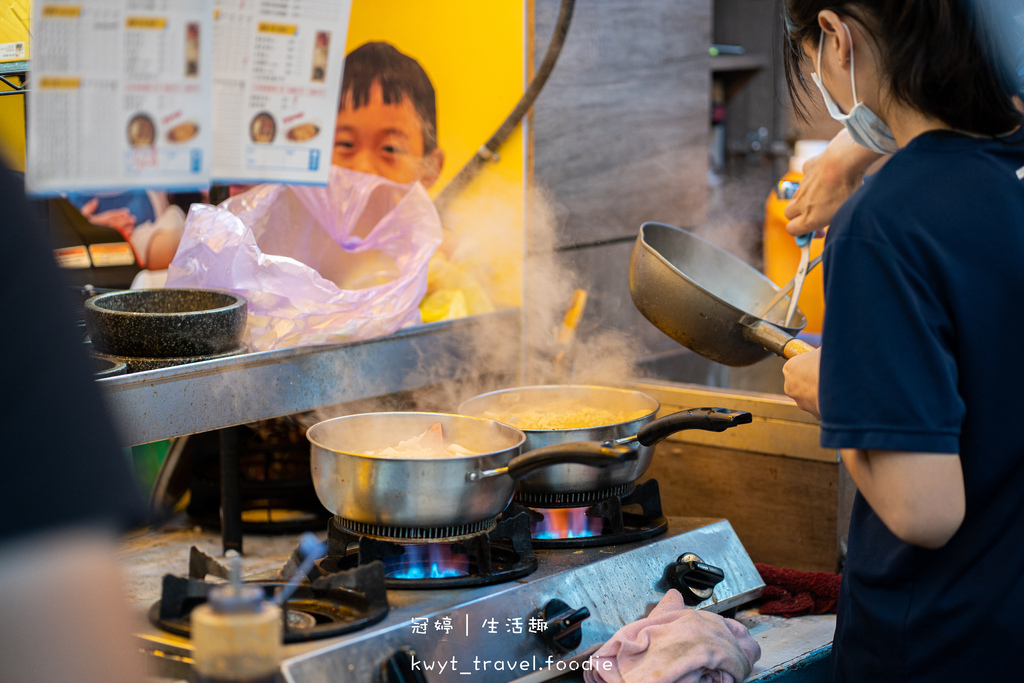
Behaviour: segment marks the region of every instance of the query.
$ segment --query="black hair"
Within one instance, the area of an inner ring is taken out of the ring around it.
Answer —
[[[997,135],[1010,131],[1024,120],[1012,97],[1022,94],[1019,76],[1023,44],[1021,27],[1024,16],[1019,0],[811,0],[783,0],[787,44],[783,54],[788,91],[801,118],[807,119],[802,95],[810,90],[800,71],[805,41],[817,45],[821,32],[817,17],[821,10],[831,10],[843,18],[853,18],[874,35],[877,51],[890,93],[897,101],[939,120],[952,128],[978,134]]]
[[[407,96],[421,120],[424,143],[424,155],[429,154],[437,148],[437,131],[435,93],[429,77],[416,60],[402,53],[386,42],[368,42],[349,53],[345,59],[341,91],[341,107],[351,94],[353,108],[357,109],[368,104],[373,83],[377,82],[381,85],[384,104],[398,104]]]

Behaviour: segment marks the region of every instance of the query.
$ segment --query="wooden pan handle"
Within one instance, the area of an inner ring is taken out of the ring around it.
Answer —
[[[790,359],[796,356],[816,349],[815,347],[799,339],[795,338],[788,342],[787,342],[783,349],[783,358]]]

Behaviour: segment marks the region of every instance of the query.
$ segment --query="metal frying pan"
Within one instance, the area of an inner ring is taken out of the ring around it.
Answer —
[[[458,408],[459,414],[497,420],[521,430],[525,435],[524,451],[529,451],[554,445],[585,441],[595,442],[630,443],[637,453],[637,458],[599,468],[570,462],[539,470],[519,480],[517,489],[520,493],[549,495],[597,491],[637,481],[648,469],[655,453],[654,445],[673,434],[688,429],[720,431],[752,421],[749,413],[718,408],[696,408],[677,412],[655,419],[661,405],[653,396],[634,390],[586,385],[543,385],[505,389],[479,395],[464,402]],[[604,409],[621,420],[610,424],[581,424],[564,428],[523,427],[523,418],[543,412],[556,423],[560,416],[589,409]]]
[[[759,361],[773,353],[788,358],[814,349],[808,344],[794,337],[806,324],[806,318],[798,308],[789,326],[784,324],[789,299],[781,299],[770,310],[763,310],[779,289],[770,279],[730,253],[682,229],[655,222],[647,222],[642,225],[632,253],[629,270],[629,286],[634,303],[640,312],[658,328],[680,344],[711,360],[730,366],[747,366]],[[764,311],[761,318],[750,311]]]
[[[539,469],[570,462],[595,467],[613,466],[637,458],[636,450],[628,446],[598,442],[580,442],[557,444],[520,453],[526,438],[523,432],[505,424],[481,418],[438,413],[384,412],[343,416],[319,422],[306,431],[311,445],[311,474],[317,496],[327,510],[346,519],[375,526],[414,527],[439,527],[467,525],[498,516],[511,501],[518,480]],[[420,435],[440,422],[447,443],[457,443],[477,454],[428,458],[391,458],[368,455]]]

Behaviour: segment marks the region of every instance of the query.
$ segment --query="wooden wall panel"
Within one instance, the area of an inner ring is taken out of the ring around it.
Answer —
[[[564,211],[565,223],[557,238],[557,246],[577,245],[634,235],[643,220],[660,220],[690,226],[698,224],[706,217],[706,184],[710,90],[707,49],[710,38],[710,0],[589,0],[576,3],[573,21],[558,64],[534,107],[533,124],[535,184],[550,193]],[[560,3],[556,0],[536,1],[535,61],[542,59]]]
[[[723,517],[729,520],[752,560],[805,571],[838,571],[840,556],[837,523],[837,503],[840,493],[839,464],[666,441],[657,446],[652,465],[645,478],[658,478],[664,513],[669,516]]]
[[[559,61],[533,109],[532,122],[534,184],[542,198],[545,219],[530,218],[528,232],[525,338],[544,338],[576,286],[588,289],[589,299],[578,337],[581,346],[611,330],[628,335],[634,356],[671,351],[680,348],[635,311],[628,289],[628,262],[641,222],[656,220],[683,226],[698,226],[707,216],[707,159],[709,136],[710,78],[707,49],[710,41],[711,0],[588,0],[576,3],[572,23]],[[535,64],[544,56],[560,4],[559,0],[535,0]]]

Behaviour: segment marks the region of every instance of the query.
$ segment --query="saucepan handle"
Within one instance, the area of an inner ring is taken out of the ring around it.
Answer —
[[[752,423],[752,415],[748,412],[715,407],[702,407],[676,412],[652,421],[639,429],[635,438],[642,446],[653,446],[675,433],[690,429],[720,432],[735,426]]]
[[[513,458],[506,467],[489,470],[474,470],[466,473],[466,480],[472,482],[494,476],[507,475],[519,481],[538,469],[550,466],[570,463],[581,464],[596,467],[606,467],[617,464],[636,460],[637,456],[636,450],[627,446],[610,442],[588,441],[590,442],[571,442],[551,445],[529,451]]]

